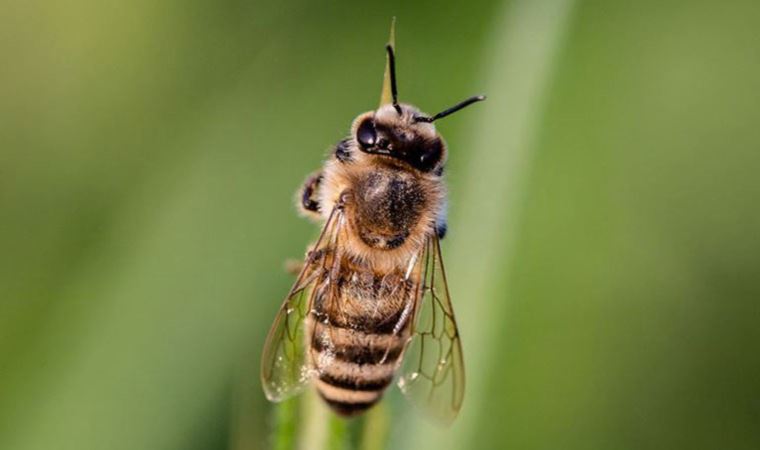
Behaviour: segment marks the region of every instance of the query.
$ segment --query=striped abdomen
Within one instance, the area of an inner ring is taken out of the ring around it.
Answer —
[[[334,288],[333,295],[318,296],[309,320],[311,354],[313,367],[317,369],[316,389],[331,408],[342,415],[352,415],[361,413],[379,401],[384,391],[391,384],[406,340],[409,334],[408,317],[411,313],[411,283],[398,275],[375,276],[367,272],[345,271]]]

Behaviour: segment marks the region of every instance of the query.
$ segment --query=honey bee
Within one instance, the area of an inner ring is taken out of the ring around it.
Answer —
[[[446,190],[442,177],[448,149],[433,123],[485,97],[473,96],[431,117],[414,106],[398,102],[394,50],[390,43],[386,48],[392,100],[375,110],[361,114],[352,123],[350,135],[338,142],[322,169],[308,177],[297,198],[301,212],[325,223],[320,234],[308,252],[298,277],[281,307],[267,337],[262,357],[261,378],[266,397],[273,401],[285,400],[313,381],[319,395],[338,414],[348,416],[360,414],[378,402],[397,374],[400,389],[411,401],[445,422],[455,419],[463,401],[465,378],[460,339],[448,291],[439,241],[446,235]]]

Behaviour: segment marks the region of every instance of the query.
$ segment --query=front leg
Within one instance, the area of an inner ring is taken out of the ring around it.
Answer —
[[[303,215],[315,221],[319,221],[321,207],[319,203],[318,192],[323,177],[321,169],[318,171],[313,173],[308,177],[299,191],[298,190],[296,203],[299,210]]]
[[[445,236],[447,233],[448,229],[447,220],[445,216],[441,216],[443,217],[439,217],[437,221],[435,226],[438,239],[442,240]]]
[[[444,205],[440,212],[435,224],[435,231],[437,236],[440,241],[446,236],[448,229],[446,206]],[[442,176],[444,170],[444,166],[440,166],[436,171],[436,176]]]

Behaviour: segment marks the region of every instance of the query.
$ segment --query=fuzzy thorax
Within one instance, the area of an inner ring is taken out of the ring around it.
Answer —
[[[404,269],[411,259],[420,251],[430,234],[435,232],[435,223],[443,212],[445,192],[440,177],[430,174],[424,174],[404,169],[389,161],[375,157],[371,164],[349,166],[331,161],[327,163],[320,192],[323,218],[327,217],[342,193],[347,193],[344,209],[346,220],[346,232],[341,238],[345,239],[344,248],[354,259],[373,268],[377,271],[386,273]]]

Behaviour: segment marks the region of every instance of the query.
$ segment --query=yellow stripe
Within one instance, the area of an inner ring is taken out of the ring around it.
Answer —
[[[367,403],[372,402],[378,399],[382,391],[355,391],[333,386],[317,379],[316,384],[317,389],[327,398],[334,401],[348,403]]]
[[[320,322],[316,322],[316,329],[314,333],[315,339],[326,339],[326,345],[324,347],[354,346],[359,347],[388,348],[392,348],[401,345],[403,341],[404,337],[391,334],[379,334],[365,333],[361,331],[347,328],[330,327]]]
[[[365,364],[361,365],[350,362],[342,361],[335,358],[327,352],[319,352],[315,357],[314,365],[318,371],[326,373],[336,378],[355,380],[356,379],[374,382],[392,377],[396,369],[396,361],[390,361],[381,365],[375,365]]]

